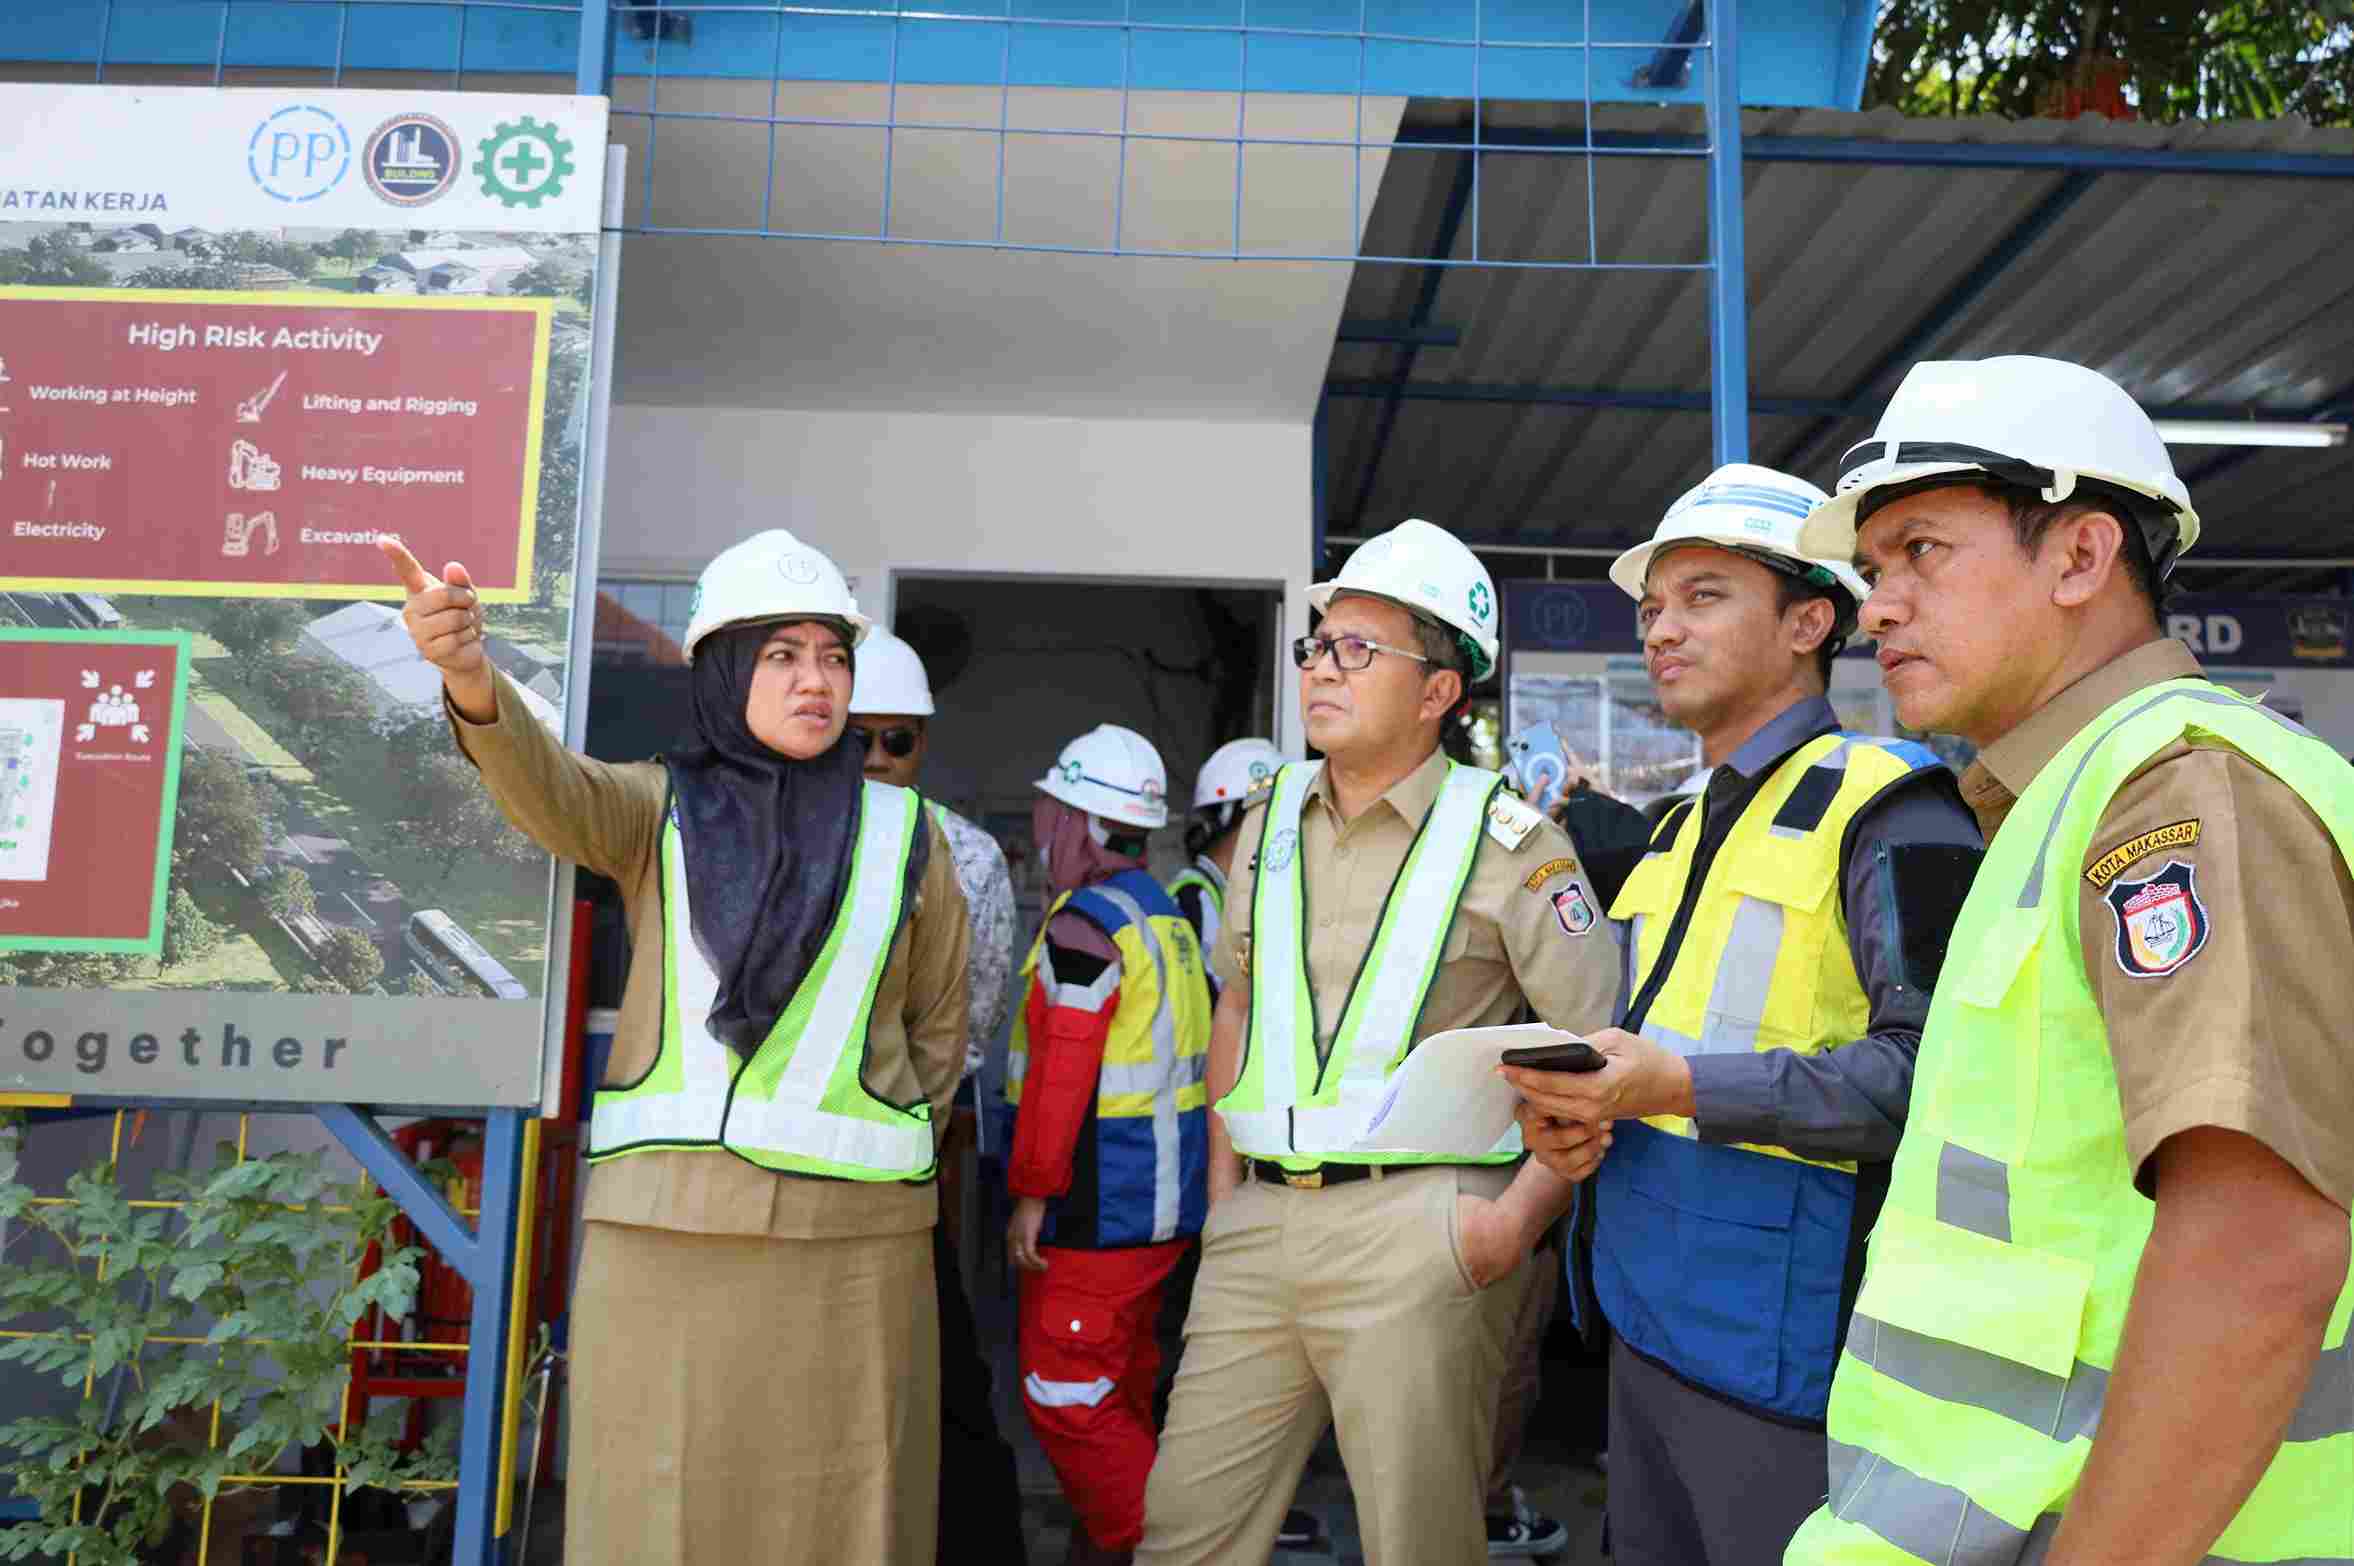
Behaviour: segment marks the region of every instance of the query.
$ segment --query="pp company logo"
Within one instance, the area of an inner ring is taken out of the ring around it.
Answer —
[[[294,105],[277,111],[260,122],[249,139],[247,159],[249,173],[259,189],[279,201],[297,204],[315,200],[335,189],[349,171],[352,161],[352,140],[338,119],[327,110],[313,105]]]
[[[463,156],[456,134],[438,118],[419,113],[405,113],[386,120],[368,136],[361,159],[362,172],[370,188],[387,203],[404,208],[420,207],[439,198],[453,186],[462,170]]]

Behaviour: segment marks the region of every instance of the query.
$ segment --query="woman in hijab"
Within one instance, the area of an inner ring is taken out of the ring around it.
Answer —
[[[964,1058],[968,928],[947,845],[913,792],[862,779],[863,749],[845,734],[856,645],[868,626],[834,563],[779,529],[724,550],[703,573],[686,641],[697,744],[656,762],[611,766],[570,752],[541,726],[483,654],[483,614],[462,565],[435,581],[397,540],[383,543],[409,595],[403,618],[421,654],[441,671],[452,730],[502,812],[542,847],[615,880],[625,900],[633,953],[611,1057],[591,1121],[587,1230],[573,1302],[572,1451],[565,1547],[574,1566],[931,1562],[935,1545],[939,1412],[930,1229],[936,1220],[935,1146]]]

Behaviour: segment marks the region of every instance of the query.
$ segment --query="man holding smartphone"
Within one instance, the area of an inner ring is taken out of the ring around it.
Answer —
[[[1418,1041],[1441,1030],[1514,1021],[1527,1007],[1551,1024],[1580,1032],[1608,1019],[1618,984],[1616,954],[1569,840],[1540,814],[1503,791],[1499,774],[1451,762],[1440,739],[1497,655],[1495,591],[1486,571],[1456,538],[1412,520],[1356,549],[1337,579],[1311,589],[1318,630],[1294,643],[1307,740],[1325,759],[1283,767],[1249,807],[1212,966],[1224,982],[1211,1036],[1210,1209],[1184,1355],[1148,1491],[1140,1562],[1213,1566],[1266,1559],[1311,1449],[1331,1423],[1348,1466],[1369,1563],[1408,1566],[1487,1558],[1486,1495],[1501,1380],[1537,1237],[1567,1208],[1571,1188],[1507,1138],[1482,1154],[1448,1160],[1356,1149],[1391,1076]]]
[[[1922,745],[1845,733],[1826,695],[1832,663],[1867,591],[1846,564],[1802,552],[1798,531],[1823,493],[1780,472],[1739,464],[1722,467],[1672,505],[1653,539],[1618,558],[1611,578],[1638,601],[1645,659],[1662,709],[1699,736],[1712,776],[1698,798],[1669,810],[1609,910],[1628,925],[1622,1026],[1592,1036],[1605,1060],[1590,1073],[1505,1070],[1523,1094],[1522,1126],[1532,1152],[1569,1179],[1588,1172],[1570,1265],[1573,1309],[1589,1334],[1610,1330],[1610,1534],[1619,1566],[1750,1566],[1775,1560],[1826,1487],[1825,1402],[1869,1233],[1906,1118],[1915,1052],[1951,924],[1978,861],[1980,837],[1948,770]]]

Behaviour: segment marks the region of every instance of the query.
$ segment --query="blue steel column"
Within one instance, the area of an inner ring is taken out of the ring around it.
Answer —
[[[1714,461],[1718,464],[1748,460],[1748,391],[1746,287],[1739,76],[1738,0],[1710,0],[1710,69],[1708,95],[1711,152],[1708,161],[1710,289],[1711,391]]]
[[[585,96],[601,96],[606,94],[610,78],[611,53],[610,0],[581,0],[582,14],[576,70],[575,93]]]
[[[509,1313],[515,1302],[519,1206],[524,1110],[488,1110],[484,1130],[481,1209],[477,1222],[479,1268],[474,1279],[462,1422],[460,1487],[457,1493],[453,1566],[494,1566],[508,1557],[495,1530],[502,1473]]]

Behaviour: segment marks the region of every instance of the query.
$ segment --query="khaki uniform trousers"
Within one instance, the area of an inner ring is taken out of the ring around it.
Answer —
[[[1213,1210],[1203,1241],[1184,1354],[1148,1490],[1139,1566],[1225,1566],[1267,1559],[1308,1457],[1330,1421],[1348,1473],[1369,1566],[1470,1566],[1487,1558],[1484,1512],[1501,1382],[1530,1269],[1527,1261],[1485,1290],[1475,1290],[1463,1266],[1456,1219],[1458,1193],[1493,1198],[1511,1182],[1510,1167],[1422,1167],[1314,1191],[1247,1180]]]

